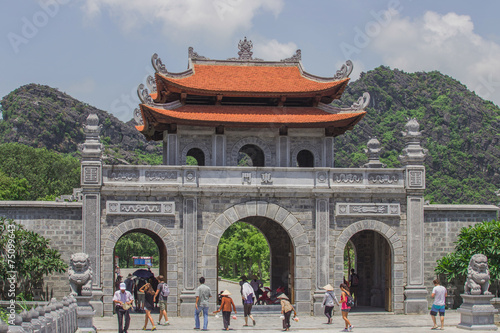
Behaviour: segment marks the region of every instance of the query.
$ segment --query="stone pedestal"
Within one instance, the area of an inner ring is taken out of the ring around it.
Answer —
[[[405,314],[423,314],[428,312],[427,292],[424,288],[405,288],[405,294],[406,298],[404,302],[404,308]]]
[[[498,312],[491,303],[494,295],[472,295],[462,294],[463,303],[457,311],[461,314],[461,320],[457,327],[462,329],[471,330],[496,330],[498,329],[494,322],[494,315]]]
[[[314,316],[319,316],[324,315],[324,308],[322,307],[322,303],[324,298],[325,292],[324,290],[316,290],[313,295],[313,299],[314,301],[313,306],[313,310]]]
[[[82,332],[90,332],[95,333],[96,330],[93,324],[93,319],[95,312],[91,305],[89,303],[92,297],[93,296],[75,296],[77,303],[77,321],[78,329]]]
[[[95,286],[92,292],[92,299],[89,303],[95,311],[95,315],[101,317],[104,315],[104,307],[102,299],[103,293],[101,289],[96,289]]]
[[[498,312],[496,313],[494,317],[495,317],[495,322],[496,322],[500,321],[499,315],[500,311],[500,298],[498,297],[491,299],[491,303]]]
[[[187,317],[194,316],[195,306],[196,299],[194,290],[183,290],[180,296],[181,303],[180,306],[180,316],[183,317]]]

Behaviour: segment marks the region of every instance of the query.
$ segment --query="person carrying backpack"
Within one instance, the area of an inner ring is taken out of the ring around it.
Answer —
[[[348,332],[352,331],[353,327],[350,322],[348,318],[348,314],[351,308],[351,305],[353,301],[347,285],[343,283],[339,285],[342,293],[341,296],[341,308],[342,318],[344,319],[345,323],[345,329],[341,331],[343,332]]]
[[[167,309],[167,299],[170,293],[169,287],[167,283],[164,280],[163,276],[159,275],[157,278],[158,282],[158,286],[154,298],[155,303],[158,298],[159,309],[160,308],[159,316],[158,325],[162,325],[161,321],[162,317],[165,317],[165,322],[163,325],[169,325],[169,322],[166,309]]]
[[[359,277],[357,273],[356,274],[354,269],[355,268],[351,269],[351,273],[349,277],[349,289],[352,297],[353,297],[355,305],[357,302],[357,296],[358,296],[357,292],[359,284]]]

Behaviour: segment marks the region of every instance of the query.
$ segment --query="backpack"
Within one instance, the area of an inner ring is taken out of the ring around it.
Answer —
[[[359,278],[357,274],[353,274],[352,277],[352,282],[351,280],[352,286],[357,286],[359,283]]]
[[[168,297],[170,293],[170,290],[168,285],[166,284],[168,283],[163,283],[161,291],[161,296],[164,298]]]
[[[353,307],[355,304],[354,300],[352,296],[348,294],[345,295],[347,296],[346,305],[349,307]]]

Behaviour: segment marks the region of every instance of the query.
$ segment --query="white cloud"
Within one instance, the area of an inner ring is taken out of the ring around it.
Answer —
[[[293,56],[298,48],[296,44],[292,42],[289,42],[285,44],[279,42],[275,39],[270,40],[258,39],[252,44],[254,45],[253,52],[253,57],[271,61],[276,61],[287,58]]]
[[[267,11],[277,16],[281,11],[284,5],[284,0],[255,0],[249,1],[237,0],[108,0],[86,0],[83,9],[89,18],[94,18],[106,11],[126,32],[146,24],[152,24],[162,28],[164,34],[172,38],[176,38],[180,40],[194,36],[215,36],[219,39],[225,39],[242,29],[249,29],[252,25],[252,20],[259,11]]]
[[[369,48],[382,56],[384,63],[392,67],[411,72],[438,70],[464,83],[470,90],[474,90],[480,96],[500,105],[500,61],[498,57],[500,53],[500,45],[485,39],[474,32],[474,26],[470,16],[457,14],[452,12],[442,15],[428,10],[421,18],[412,20],[409,18],[398,15],[393,16],[388,26],[381,30],[379,35],[375,37]]]

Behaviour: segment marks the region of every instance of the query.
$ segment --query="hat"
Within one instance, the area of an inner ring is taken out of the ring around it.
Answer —
[[[242,280],[246,281],[247,279],[246,275],[243,275],[239,278]]]
[[[228,290],[224,290],[221,294],[221,295],[226,296],[232,295],[231,294]]]
[[[125,290],[126,288],[126,287],[125,283],[120,283],[120,290]]]
[[[280,299],[284,299],[288,300],[289,298],[283,293],[281,294],[276,298]]]
[[[326,290],[328,291],[332,291],[334,290],[333,286],[330,285],[332,284],[328,284],[323,287],[321,288]]]
[[[130,272],[127,277],[127,278],[131,278],[130,279],[134,277]]]

